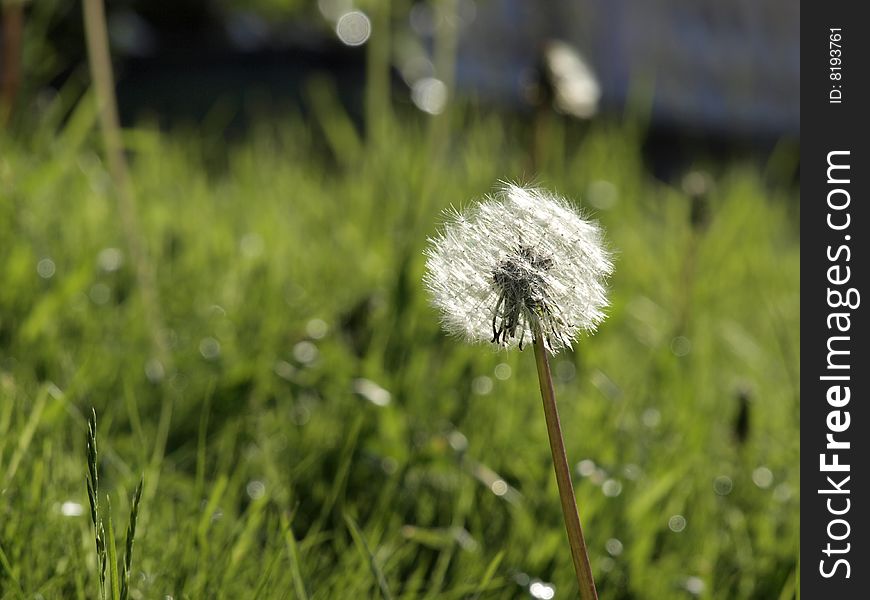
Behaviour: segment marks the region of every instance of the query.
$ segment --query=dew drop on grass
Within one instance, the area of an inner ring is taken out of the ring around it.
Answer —
[[[504,480],[500,479],[495,479],[490,486],[491,491],[497,496],[501,497],[505,495],[508,491],[508,484]]]
[[[555,374],[558,381],[562,383],[567,383],[573,380],[576,375],[576,367],[570,360],[560,360],[555,366]]]
[[[150,383],[155,384],[163,380],[165,374],[165,370],[162,363],[157,358],[152,358],[146,362],[144,369],[145,375]]]
[[[477,376],[472,382],[472,391],[478,395],[487,395],[493,391],[493,382],[491,378],[487,376]]]
[[[704,582],[701,578],[694,576],[687,578],[684,584],[685,589],[690,593],[696,596],[701,595],[705,588]]]
[[[118,270],[123,264],[123,254],[121,250],[117,248],[108,247],[100,251],[97,258],[97,262],[100,269],[106,272],[113,272]]]
[[[61,504],[60,509],[61,515],[69,517],[74,517],[81,516],[84,512],[83,507],[79,502],[67,501]]]
[[[221,348],[219,341],[212,337],[206,337],[201,340],[199,344],[199,353],[207,360],[215,360],[220,356]]]
[[[670,348],[673,354],[678,357],[683,357],[689,354],[691,350],[691,343],[689,339],[683,336],[677,336],[671,340]]]
[[[448,88],[441,80],[433,77],[423,77],[412,84],[411,97],[413,104],[422,111],[434,115],[440,114],[444,109],[447,103],[448,97]]]
[[[789,500],[792,496],[792,491],[790,486],[786,483],[782,483],[777,485],[773,493],[774,499],[780,502],[785,502]]]
[[[371,34],[371,22],[366,14],[358,10],[353,10],[342,15],[338,20],[335,31],[341,42],[349,46],[359,46],[365,43],[369,38]]]
[[[248,495],[252,500],[256,500],[262,498],[265,493],[265,484],[261,481],[257,480],[253,480],[248,483],[246,487],[246,491]]]
[[[772,471],[768,468],[764,466],[760,466],[753,471],[752,476],[753,481],[759,488],[766,489],[770,487],[773,482],[774,478]]]
[[[550,600],[555,597],[555,587],[551,584],[536,580],[531,583],[529,587],[529,592],[533,598],[541,600]]]
[[[602,486],[602,490],[605,496],[610,497],[614,497],[619,496],[621,492],[623,487],[621,482],[615,479],[608,479],[603,482]]]
[[[511,375],[512,371],[510,366],[506,363],[500,363],[494,367],[494,376],[499,380],[503,381],[509,379]]]
[[[658,426],[661,420],[661,413],[657,409],[653,408],[647,408],[643,413],[641,417],[642,423],[647,427],[652,429]]]
[[[44,279],[49,279],[55,275],[56,269],[55,264],[52,259],[48,258],[42,258],[37,264],[37,272],[40,277]]]
[[[584,477],[588,477],[595,473],[597,468],[595,462],[590,459],[584,459],[579,462],[576,467],[578,474]]]
[[[623,544],[619,539],[611,538],[606,541],[605,546],[606,551],[612,556],[619,556],[623,551]]]
[[[448,442],[453,450],[457,452],[462,452],[466,450],[468,446],[468,440],[466,436],[459,431],[455,430],[448,435]]]
[[[719,475],[721,476],[716,477],[713,483],[713,487],[716,494],[722,496],[728,495],[732,491],[733,483],[730,477],[723,475]]]
[[[294,359],[303,364],[309,364],[313,362],[317,359],[319,352],[316,345],[309,341],[301,341],[294,345],[292,352]]]
[[[313,318],[306,323],[305,329],[308,336],[316,340],[322,339],[328,332],[328,325],[324,320],[317,318]]]
[[[677,533],[681,532],[686,528],[687,522],[684,516],[678,514],[671,517],[668,522],[668,526],[670,530]]]

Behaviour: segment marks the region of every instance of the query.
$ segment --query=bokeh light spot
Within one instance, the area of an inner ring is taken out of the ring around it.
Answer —
[[[605,546],[606,551],[612,556],[616,556],[620,555],[623,551],[623,544],[619,539],[611,538],[606,541]]]
[[[55,275],[56,269],[55,264],[52,259],[48,258],[42,258],[37,264],[37,272],[40,277],[44,279],[49,279]]]
[[[618,496],[621,492],[623,487],[621,482],[615,479],[606,479],[602,485],[602,490],[605,496],[610,497],[614,497]]]
[[[255,500],[259,499],[263,497],[265,493],[265,485],[262,481],[256,480],[252,480],[247,484],[246,488],[246,492],[251,499]]]
[[[683,336],[677,336],[671,340],[670,348],[673,354],[678,357],[682,357],[688,355],[691,350],[691,343],[689,339]]]
[[[508,485],[503,479],[498,479],[493,481],[490,487],[491,491],[497,496],[504,496],[508,491]]]
[[[220,356],[221,348],[219,341],[212,337],[206,337],[201,340],[199,344],[199,353],[207,360],[215,360]]]
[[[618,201],[618,190],[614,184],[605,180],[598,180],[591,183],[588,188],[587,196],[589,204],[595,208],[601,210],[609,210],[615,207]]]
[[[540,581],[533,581],[529,587],[529,592],[533,598],[544,600],[550,600],[555,597],[555,587],[551,584]]]
[[[773,482],[774,478],[772,471],[768,468],[764,466],[760,466],[753,471],[752,476],[753,482],[760,488],[765,489],[770,487]]]
[[[693,576],[686,579],[684,586],[686,590],[692,594],[696,596],[701,595],[705,589],[705,585],[703,580],[698,577]]]
[[[391,400],[391,396],[390,392],[371,380],[363,378],[354,379],[353,387],[355,392],[373,404],[382,407],[387,406]]]
[[[647,408],[642,414],[641,419],[644,425],[649,428],[654,428],[658,426],[661,420],[661,416],[660,411],[654,408]]]
[[[492,392],[494,385],[492,379],[487,376],[477,376],[472,382],[472,391],[478,395],[487,395]]]
[[[84,512],[83,506],[79,502],[67,501],[60,506],[60,511],[63,516],[72,517],[81,516]]]
[[[336,27],[336,33],[341,41],[348,46],[359,46],[365,43],[369,38],[371,34],[371,23],[368,17],[361,11],[355,10],[343,14],[338,20]]]
[[[161,382],[165,375],[165,370],[163,365],[160,360],[153,358],[146,362],[144,369],[145,375],[149,382],[153,384]]]
[[[100,251],[97,258],[97,262],[100,269],[106,272],[113,272],[118,270],[123,264],[123,252],[117,248],[109,247]]]
[[[511,367],[506,363],[499,363],[494,369],[494,374],[497,379],[503,381],[509,379],[512,373]]]
[[[308,336],[318,340],[326,336],[328,332],[328,325],[323,319],[315,318],[308,321],[305,328]]]
[[[555,366],[555,374],[558,381],[562,383],[567,383],[573,380],[576,375],[576,366],[569,360],[560,360]]]
[[[728,495],[732,491],[733,487],[733,483],[730,477],[723,475],[719,475],[721,476],[716,477],[713,483],[713,487],[716,494],[722,496]]]
[[[671,517],[668,522],[668,526],[670,530],[677,533],[681,532],[686,528],[687,522],[684,516],[678,514]]]
[[[580,461],[577,465],[577,470],[578,474],[584,477],[588,477],[595,473],[597,468],[595,462],[590,459],[585,459]]]
[[[292,352],[294,359],[303,364],[309,364],[313,362],[317,359],[319,352],[316,345],[309,341],[301,341],[294,345]]]
[[[448,95],[448,90],[445,84],[439,79],[432,77],[426,77],[415,82],[412,87],[411,96],[412,101],[420,110],[433,115],[441,114],[446,106]]]

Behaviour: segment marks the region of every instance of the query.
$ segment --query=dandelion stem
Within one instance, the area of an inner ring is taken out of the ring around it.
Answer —
[[[598,596],[593,579],[586,545],[583,535],[574,493],[558,412],[547,352],[540,326],[534,328],[534,350],[548,433],[560,498],[574,566],[579,586],[580,598],[584,600],[597,600]]]

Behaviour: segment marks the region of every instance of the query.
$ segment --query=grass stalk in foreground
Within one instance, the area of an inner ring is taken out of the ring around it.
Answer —
[[[132,554],[140,503],[144,481],[144,476],[140,478],[131,503],[131,511],[126,534],[125,551],[122,564],[118,557],[111,513],[110,495],[106,495],[107,515],[102,515],[99,510],[99,491],[96,411],[92,407],[88,422],[87,447],[88,472],[86,479],[92,522],[94,527],[100,591],[99,598],[104,599],[108,597],[114,600],[126,600],[129,596],[129,585],[132,566]],[[108,586],[106,581],[107,565],[109,577]]]
[[[598,597],[593,578],[586,545],[583,535],[570,474],[569,465],[559,418],[549,362],[540,327],[535,328],[534,351],[549,439],[563,513],[581,598],[583,600],[597,600]]]

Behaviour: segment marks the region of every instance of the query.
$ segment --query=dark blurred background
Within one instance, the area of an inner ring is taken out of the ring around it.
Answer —
[[[129,125],[144,116],[166,125],[210,119],[230,132],[243,128],[253,111],[308,111],[305,86],[312,77],[328,76],[333,82],[346,109],[361,125],[366,71],[365,46],[373,35],[389,35],[393,101],[400,107],[434,114],[441,112],[448,97],[473,101],[488,109],[530,114],[544,101],[581,120],[609,113],[647,121],[647,152],[656,171],[673,171],[669,164],[700,151],[716,154],[767,152],[779,141],[799,139],[799,5],[785,1],[595,0],[524,2],[517,0],[461,0],[380,2],[265,0],[117,0],[107,6],[122,120]],[[82,77],[86,60],[80,6],[72,0],[42,0],[38,2],[4,2],[2,82],[4,111],[29,111],[70,78]],[[389,34],[377,29],[369,13],[378,13],[379,23],[389,23]]]

